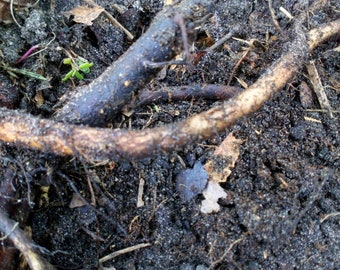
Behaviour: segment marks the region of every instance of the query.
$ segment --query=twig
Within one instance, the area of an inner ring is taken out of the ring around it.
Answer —
[[[96,161],[112,160],[121,158],[136,159],[155,155],[165,151],[172,151],[180,148],[184,145],[202,140],[213,136],[229,127],[238,119],[259,109],[265,101],[269,99],[272,94],[282,89],[298,70],[309,51],[328,38],[340,32],[340,19],[309,32],[309,44],[302,30],[297,30],[296,38],[288,50],[278,61],[274,63],[260,79],[239,95],[221,105],[176,124],[138,131],[128,130],[116,130],[92,128],[64,124],[38,118],[15,111],[0,108],[0,140],[9,143],[13,143],[18,146],[32,148],[41,151],[46,151],[61,155],[72,155],[79,153],[89,160]],[[315,32],[322,33],[322,35],[314,35]]]
[[[35,246],[29,238],[24,231],[17,227],[18,223],[8,218],[6,214],[0,209],[0,229],[6,236],[25,257],[29,265],[32,270],[54,270],[55,268],[35,251]]]
[[[283,31],[278,22],[276,18],[275,12],[272,6],[272,0],[267,0],[268,2],[268,4],[270,12],[274,25],[281,35],[286,38],[286,36]]]
[[[240,31],[240,30],[238,26],[235,26],[235,27],[231,29],[231,31],[224,36],[211,46],[204,51],[208,52],[211,52],[223,44],[228,40],[235,34]]]
[[[340,212],[335,212],[325,215],[321,220],[320,218],[320,223],[322,223],[328,219],[332,217],[335,217],[340,215]]]
[[[241,64],[248,55],[252,49],[251,45],[242,55],[241,57],[233,68],[229,76],[228,83],[227,81],[227,86],[231,86],[230,85],[235,75],[237,70]]]
[[[219,259],[215,261],[210,265],[208,269],[211,270],[209,269],[214,269],[215,267],[216,266],[222,262],[232,249],[235,245],[239,243],[245,239],[246,235],[245,235],[231,243],[227,250],[224,253]]]
[[[153,102],[166,101],[171,102],[179,100],[185,100],[195,98],[199,98],[217,100],[227,100],[238,94],[244,90],[242,88],[230,86],[209,84],[203,85],[181,86],[167,87],[163,87],[157,91],[142,91],[138,99],[137,106],[142,106]]]
[[[186,23],[191,22],[208,12],[211,5],[211,0],[183,0],[180,4],[171,6],[166,6],[154,19],[147,31],[111,66],[100,76],[88,85],[80,88],[70,94],[65,96],[61,104],[62,108],[56,113],[55,118],[57,121],[75,124],[83,124],[91,126],[105,126],[112,121],[121,110],[125,104],[129,104],[132,99],[144,85],[150,81],[166,63],[174,57],[181,49],[177,40],[180,29],[174,18],[179,12]],[[198,13],[193,11],[192,7],[194,3],[200,3],[200,9]]]

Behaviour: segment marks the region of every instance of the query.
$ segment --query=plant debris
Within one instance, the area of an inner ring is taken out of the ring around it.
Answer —
[[[92,25],[94,20],[104,11],[104,8],[102,8],[98,6],[91,7],[85,6],[79,6],[66,13],[70,14],[75,16],[74,17],[73,20],[78,23],[82,23],[86,25]]]
[[[218,183],[213,181],[209,181],[206,188],[204,189],[203,194],[205,198],[202,202],[201,207],[200,209],[202,213],[207,214],[215,212],[218,212],[220,209],[220,205],[219,205],[217,200],[222,199],[227,197],[227,193],[224,190]]]
[[[78,124],[83,124],[91,126],[105,126],[113,120],[125,105],[129,103],[136,96],[143,86],[149,82],[168,61],[181,51],[181,47],[178,43],[179,27],[178,23],[173,19],[176,14],[180,13],[186,23],[195,23],[195,18],[198,19],[207,14],[210,10],[211,2],[206,0],[184,0],[179,4],[172,6],[165,6],[161,12],[154,18],[153,22],[145,33],[131,46],[127,52],[123,55],[98,78],[88,85],[77,89],[73,92],[65,95],[55,116],[56,121]],[[192,6],[201,6],[197,12],[193,12]]]
[[[219,211],[220,207],[218,203],[218,199],[226,198],[227,194],[219,184],[220,183],[226,182],[232,171],[239,156],[239,147],[242,141],[242,140],[236,138],[230,133],[214,152],[212,158],[207,161],[204,167],[209,176],[209,180],[206,188],[204,189],[203,194],[206,199],[202,201],[201,208],[201,212],[206,214]]]

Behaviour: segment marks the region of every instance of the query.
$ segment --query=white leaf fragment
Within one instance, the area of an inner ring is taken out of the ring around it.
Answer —
[[[219,184],[213,181],[209,181],[207,185],[207,186],[203,192],[203,196],[206,198],[202,202],[201,207],[200,209],[202,213],[207,214],[214,212],[218,212],[220,208],[219,204],[217,203],[220,198],[226,198],[227,194]]]

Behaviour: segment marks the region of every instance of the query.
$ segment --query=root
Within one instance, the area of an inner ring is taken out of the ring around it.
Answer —
[[[31,239],[28,237],[24,231],[17,227],[19,224],[9,218],[0,209],[0,230],[6,235],[2,237],[1,240],[9,239],[15,246],[25,257],[29,265],[31,270],[51,270],[56,269],[35,251],[36,247],[33,243]]]
[[[209,84],[204,85],[184,86],[165,87],[160,90],[156,91],[142,91],[138,98],[137,106],[143,106],[154,102],[165,101],[171,102],[181,100],[189,100],[193,98],[197,99],[201,98],[205,99],[218,100],[227,100],[240,93],[243,91],[242,88],[230,86]],[[133,107],[133,105],[130,106]]]
[[[161,152],[173,151],[180,148],[184,145],[206,139],[224,131],[238,119],[259,109],[265,101],[269,99],[272,94],[283,88],[296,73],[311,50],[330,37],[339,33],[340,29],[340,20],[336,20],[316,29],[311,30],[306,36],[300,28],[296,28],[296,38],[283,56],[269,68],[261,78],[238,96],[233,98],[221,105],[181,122],[167,126],[138,131],[91,128],[81,126],[69,125],[41,119],[15,111],[0,108],[0,140],[7,143],[12,143],[17,146],[30,148],[54,153],[58,155],[71,155],[80,154],[90,161],[101,161],[123,159],[138,159],[152,156]]]
[[[163,10],[159,12],[146,32],[115,62],[101,74],[98,78],[94,80],[88,85],[79,88],[75,91],[67,94],[62,98],[62,102],[57,105],[62,107],[55,114],[54,119],[61,122],[66,122],[70,124],[82,124],[94,127],[104,127],[110,122],[114,120],[116,115],[121,112],[122,107],[130,102],[147,83],[154,78],[163,66],[169,63],[178,52],[182,50],[177,37],[180,31],[179,24],[183,27],[184,22],[189,23],[193,23],[199,18],[208,13],[211,5],[211,1],[205,0],[186,0],[177,5],[165,6]],[[200,6],[202,11],[195,13],[193,7]],[[181,25],[175,19],[178,14],[181,14]],[[186,49],[187,42],[186,38],[181,42]]]

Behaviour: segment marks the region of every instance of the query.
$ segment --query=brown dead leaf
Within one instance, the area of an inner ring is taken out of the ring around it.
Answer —
[[[90,26],[90,25],[94,24],[91,22],[96,19],[104,10],[105,9],[99,6],[90,7],[86,6],[79,6],[67,12],[67,14],[69,14],[74,15],[74,16],[73,20],[78,23],[82,23]]]
[[[38,92],[37,90],[35,97],[34,96],[34,101],[35,101],[38,108],[39,108],[44,104],[44,100],[43,91],[39,90]]]
[[[10,12],[10,7],[9,3],[4,2],[0,1],[0,22],[2,22],[7,23],[12,22],[12,18]]]
[[[5,24],[13,22],[13,19],[10,10],[10,1],[8,0],[0,0],[0,22],[7,23]],[[28,0],[14,0],[13,3],[13,5],[15,9],[16,10],[20,8],[26,7],[30,6],[30,1]]]
[[[239,147],[242,142],[242,140],[236,138],[230,133],[226,138],[214,152],[212,159],[208,160],[204,166],[205,169],[209,175],[209,181],[221,182],[225,182],[231,173],[231,172],[235,165],[236,160],[238,159],[239,153]]]

